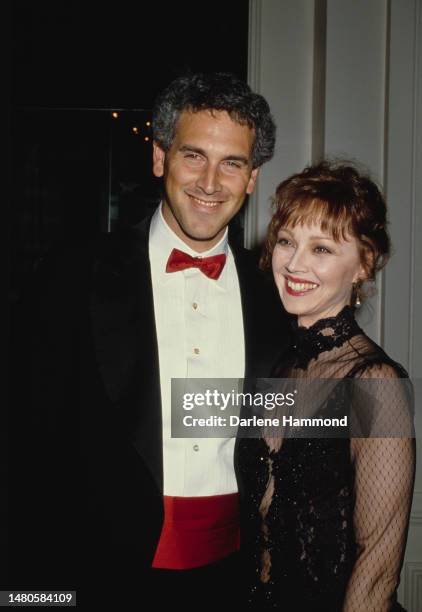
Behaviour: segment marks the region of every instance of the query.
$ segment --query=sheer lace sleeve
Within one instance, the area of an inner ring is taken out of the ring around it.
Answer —
[[[357,557],[347,588],[343,612],[387,612],[393,610],[395,593],[398,585],[405,547],[414,480],[415,458],[415,444],[411,434],[411,411],[394,368],[385,364],[373,366],[362,374],[361,378],[391,379],[384,385],[376,385],[377,393],[376,402],[381,407],[383,420],[409,419],[409,437],[395,437],[385,438],[375,437],[351,439],[351,449],[355,472],[355,490],[354,529],[357,548]],[[396,378],[397,385],[393,385]]]
[[[277,439],[267,432],[251,446],[252,440],[240,440],[238,459],[242,500],[242,536],[250,574],[249,600],[254,610],[291,610],[359,612],[398,612],[397,593],[406,542],[414,481],[415,459],[412,386],[406,372],[360,330],[349,306],[336,316],[317,321],[311,328],[296,328],[294,349],[276,371],[276,377],[312,383],[310,395],[299,394],[301,401],[295,408],[294,415],[299,417],[305,408],[318,415],[329,408],[350,418],[345,436],[314,437],[294,431],[289,435],[283,430]]]

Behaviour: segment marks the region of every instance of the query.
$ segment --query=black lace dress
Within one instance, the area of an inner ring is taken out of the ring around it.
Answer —
[[[382,384],[377,385],[378,403],[389,418],[409,419],[409,437],[364,437],[324,438],[286,437],[237,440],[236,466],[241,496],[241,548],[244,560],[244,582],[247,587],[248,604],[252,610],[282,610],[286,612],[384,612],[401,609],[395,599],[405,547],[414,482],[415,447],[412,435],[412,415],[408,400],[398,383],[407,373],[365,335],[356,323],[351,307],[346,307],[335,317],[321,320],[308,329],[295,326],[295,345],[289,357],[278,369],[276,375],[282,378],[342,379],[373,378],[382,379]]]

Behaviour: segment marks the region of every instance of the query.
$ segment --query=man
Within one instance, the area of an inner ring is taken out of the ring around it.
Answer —
[[[52,549],[45,556],[60,583],[70,576],[76,563],[82,575],[80,601],[97,601],[107,588],[115,587],[116,601],[141,602],[150,587],[158,604],[181,601],[189,608],[198,605],[197,593],[219,601],[237,572],[238,524],[238,494],[233,465],[234,439],[175,439],[170,435],[170,378],[238,378],[267,375],[285,340],[283,314],[272,286],[265,283],[250,254],[228,237],[228,225],[254,188],[260,166],[273,155],[275,128],[266,101],[232,75],[218,74],[178,78],[161,94],[154,110],[153,173],[163,181],[163,198],[154,216],[124,234],[109,235],[88,251],[78,250],[45,267],[34,325],[36,357],[33,363],[35,396],[43,401],[43,419],[37,452],[42,459],[32,480],[37,491],[42,472],[55,498],[37,515]],[[61,556],[68,549],[68,564],[60,564],[54,554]]]

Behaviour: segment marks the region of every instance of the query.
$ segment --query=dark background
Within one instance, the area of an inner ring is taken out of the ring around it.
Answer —
[[[12,61],[12,198],[11,217],[12,257],[11,302],[18,300],[40,258],[56,244],[89,240],[94,232],[113,231],[121,224],[137,222],[155,206],[159,195],[159,184],[151,175],[151,110],[156,95],[175,77],[189,71],[229,71],[247,79],[248,1],[234,1],[149,3],[121,1],[109,4],[97,2],[26,2],[19,0],[11,3]],[[111,111],[119,112],[115,119]]]
[[[5,4],[3,24],[11,41],[7,66],[10,84],[10,103],[5,115],[10,121],[6,147],[11,153],[10,192],[10,221],[6,230],[10,245],[8,257],[9,314],[6,318],[9,340],[14,354],[14,334],[19,328],[19,311],[38,263],[48,252],[67,244],[78,245],[100,231],[114,231],[120,224],[135,223],[155,206],[160,191],[151,171],[151,110],[156,95],[175,77],[189,71],[229,71],[247,79],[248,4],[246,0],[233,1],[146,3],[121,0],[117,3],[44,1],[30,2],[15,0]],[[2,561],[6,555],[8,530],[12,532],[8,546],[18,556],[13,540],[14,509],[7,515],[7,472],[11,497],[21,482],[13,478],[15,462],[19,463],[19,414],[12,414],[13,432],[7,444],[4,425],[0,426],[1,466],[0,543],[2,584],[7,574]],[[16,394],[11,382],[10,395]]]
[[[173,78],[186,69],[205,72],[217,70],[232,71],[246,77],[247,61],[248,2],[244,0],[201,2],[136,2],[120,1],[115,3],[83,2],[76,0],[68,3],[47,1],[27,2],[13,1],[14,99],[17,105],[49,107],[151,108],[156,94]]]

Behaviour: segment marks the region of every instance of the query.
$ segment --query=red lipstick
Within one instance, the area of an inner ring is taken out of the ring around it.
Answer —
[[[312,291],[318,287],[316,287],[300,290],[296,290],[288,285],[288,281],[293,282],[291,283],[311,284],[315,285],[317,283],[311,283],[302,279],[290,276],[285,276],[285,289],[288,294],[297,297],[306,295]]]

